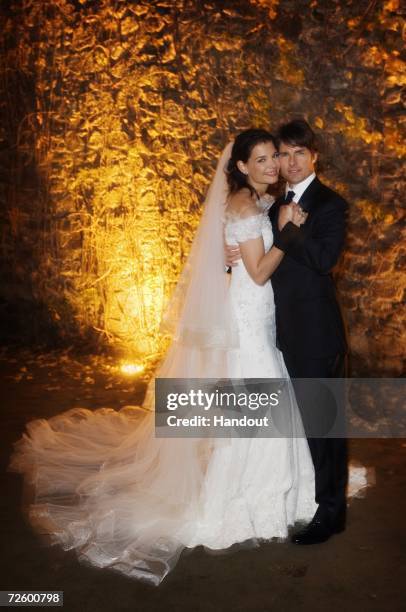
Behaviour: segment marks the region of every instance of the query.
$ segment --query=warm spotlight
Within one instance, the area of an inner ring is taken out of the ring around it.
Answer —
[[[143,372],[145,367],[141,364],[129,363],[123,363],[120,367],[120,371],[125,374],[129,376],[134,376],[139,374]]]

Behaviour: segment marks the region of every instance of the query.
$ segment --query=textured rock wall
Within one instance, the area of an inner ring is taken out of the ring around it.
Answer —
[[[272,128],[291,116],[304,115],[316,127],[322,140],[320,176],[349,200],[351,208],[348,244],[337,273],[340,293],[348,325],[355,372],[399,374],[405,338],[401,315],[405,289],[405,245],[401,222],[401,157],[404,153],[402,115],[402,25],[399,1],[269,0],[214,1],[182,0],[117,1],[101,0],[9,0],[2,3],[1,131],[0,170],[3,230],[0,305],[8,323],[8,338],[17,333],[26,340],[80,342],[89,337],[109,342],[145,356],[159,351],[158,327],[165,297],[169,294],[187,252],[200,214],[200,206],[220,151],[231,135],[253,124]]]

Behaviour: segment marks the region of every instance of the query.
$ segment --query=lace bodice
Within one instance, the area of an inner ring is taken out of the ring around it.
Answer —
[[[267,375],[262,370],[261,364],[266,364],[269,369],[270,352],[276,349],[269,347],[275,347],[275,311],[273,291],[270,280],[263,285],[259,285],[254,282],[247,271],[241,259],[237,266],[232,269],[230,288],[231,301],[238,327],[240,340],[240,347],[249,353],[250,357],[245,361],[252,363],[257,376]],[[273,241],[272,227],[268,214],[269,209],[273,203],[273,199],[263,198],[257,202],[258,213],[244,218],[238,215],[226,211],[225,218],[225,237],[227,244],[237,244],[262,236],[266,252],[271,248]]]
[[[268,251],[272,245],[273,237],[271,224],[268,216],[268,212],[274,200],[269,196],[265,196],[257,202],[258,213],[245,217],[240,216],[236,213],[226,211],[224,216],[225,226],[225,236],[227,244],[237,244],[253,238],[263,236],[265,250]]]

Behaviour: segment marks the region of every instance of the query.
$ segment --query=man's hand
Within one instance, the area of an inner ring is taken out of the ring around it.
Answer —
[[[239,246],[233,245],[232,246],[225,244],[225,260],[226,266],[231,267],[236,267],[238,264],[238,262],[241,258],[241,254]]]

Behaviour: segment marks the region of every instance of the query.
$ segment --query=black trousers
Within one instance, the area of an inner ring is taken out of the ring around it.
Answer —
[[[297,400],[308,439],[309,446],[315,471],[315,500],[319,505],[318,514],[332,522],[345,519],[346,501],[346,489],[348,478],[348,454],[346,438],[320,438],[314,437],[314,424],[323,420],[328,430],[328,423],[337,418],[342,418],[342,415],[337,415],[337,407],[335,401],[327,395],[322,394],[315,398],[305,391],[303,386],[293,380]],[[344,378],[346,373],[346,356],[341,354],[323,359],[310,359],[284,353],[284,358],[291,379],[300,378]],[[327,432],[324,428],[323,434]]]

